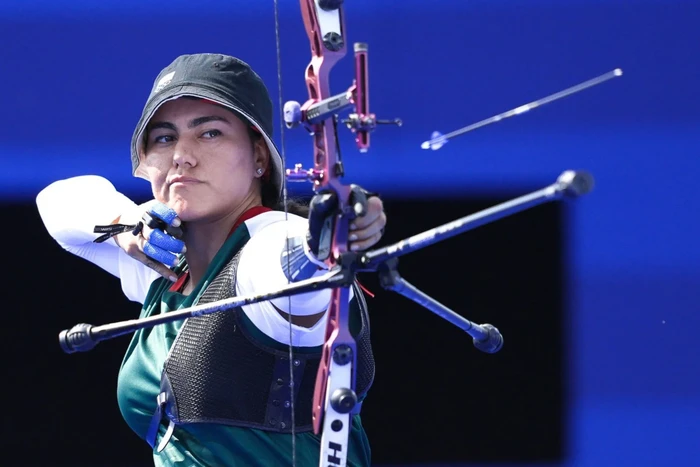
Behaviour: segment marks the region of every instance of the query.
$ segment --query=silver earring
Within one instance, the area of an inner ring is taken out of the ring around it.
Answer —
[[[256,172],[259,176],[263,174],[263,169],[261,168],[257,168]]]

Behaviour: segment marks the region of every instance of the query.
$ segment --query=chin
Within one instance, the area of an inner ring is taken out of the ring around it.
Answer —
[[[194,222],[202,219],[207,216],[203,213],[202,213],[190,206],[190,207],[185,206],[183,207],[174,207],[173,209],[178,212],[178,216],[182,222]]]
[[[167,204],[177,212],[179,217],[183,223],[191,223],[199,221],[204,221],[216,217],[216,214],[212,210],[210,205],[206,202],[194,203],[183,200],[179,200]]]
[[[197,217],[197,213],[195,208],[194,210],[194,205],[186,200],[181,198],[168,201],[167,205],[171,208],[177,213],[179,218],[184,222],[195,220]]]

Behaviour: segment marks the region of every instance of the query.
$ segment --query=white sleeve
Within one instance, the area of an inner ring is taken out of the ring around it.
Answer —
[[[237,269],[236,292],[238,296],[251,295],[275,290],[289,284],[281,263],[281,254],[284,250],[287,237],[304,236],[308,227],[307,219],[290,215],[288,220],[277,221],[263,227],[255,233],[243,248]],[[289,314],[291,300],[291,314],[296,315],[310,315],[320,313],[326,310],[330,302],[331,288],[243,306],[242,309],[257,328],[270,337],[284,344],[289,344],[289,322],[284,319],[274,307]],[[292,338],[294,346],[317,346],[324,342],[327,317],[325,315],[313,327],[309,328],[292,325]],[[318,275],[324,274],[326,270],[319,270]],[[353,298],[353,293],[351,288],[349,300]]]
[[[93,233],[94,225],[107,225],[122,214],[138,207],[132,200],[117,191],[109,181],[99,176],[80,176],[54,182],[45,188],[37,195],[36,202],[40,216],[49,234],[63,249],[96,265],[120,279],[123,292],[130,300],[143,303],[151,283],[159,276],[156,272],[130,257],[110,239],[102,243],[92,243],[100,234]]]

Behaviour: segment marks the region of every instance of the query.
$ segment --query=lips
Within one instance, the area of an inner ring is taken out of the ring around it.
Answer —
[[[197,179],[192,177],[180,176],[176,176],[171,179],[170,179],[169,183],[170,185],[179,184],[192,184],[201,183],[201,181]]]

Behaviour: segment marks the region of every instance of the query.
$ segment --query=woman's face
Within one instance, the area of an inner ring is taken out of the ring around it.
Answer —
[[[155,198],[175,210],[183,222],[214,220],[240,210],[242,205],[260,204],[260,175],[255,172],[259,167],[266,169],[268,154],[262,138],[254,146],[251,142],[247,126],[231,112],[215,104],[202,100],[181,98],[162,104],[147,126],[145,153],[142,162],[146,168]]]

